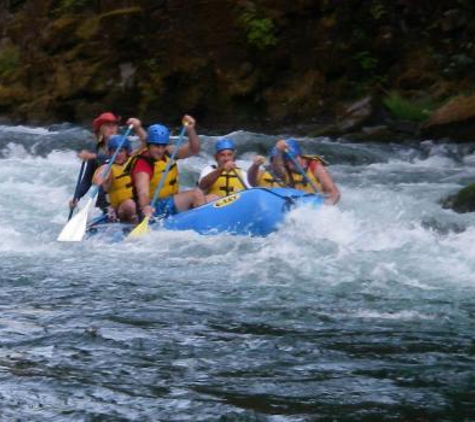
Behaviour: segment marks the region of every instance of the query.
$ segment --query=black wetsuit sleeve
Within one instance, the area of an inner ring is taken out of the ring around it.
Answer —
[[[78,191],[77,198],[79,199],[83,197],[87,193],[90,188],[92,184],[93,175],[98,167],[97,163],[95,159],[87,160],[85,169],[84,174],[78,187]]]
[[[107,155],[108,154],[98,153],[96,159],[96,163],[97,161],[98,166],[100,166],[104,164],[109,161],[109,156]]]

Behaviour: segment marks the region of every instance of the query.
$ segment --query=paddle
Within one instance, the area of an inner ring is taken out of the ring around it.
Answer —
[[[319,189],[318,188],[315,184],[308,176],[302,167],[294,157],[290,154],[288,150],[286,150],[285,153],[286,155],[297,169],[304,178],[310,185],[313,189],[315,193],[320,193]]]
[[[175,148],[160,179],[160,181],[154,193],[150,206],[153,208],[158,198],[159,194],[163,187],[166,178],[177,153],[183,141],[184,134],[186,129],[187,124],[184,124],[182,129],[179,135],[179,138],[175,146]],[[146,215],[141,222],[129,233],[128,238],[135,238],[140,237],[148,233],[149,229],[149,225],[150,217]]]
[[[79,185],[82,179],[86,162],[82,161],[79,174],[78,173],[78,178],[76,184],[74,193],[73,198],[73,203],[78,200],[78,193]],[[77,205],[76,204],[70,208],[70,210],[67,221],[71,220],[72,216]]]
[[[90,192],[90,196],[85,206],[72,218],[67,223],[56,240],[66,242],[80,241],[82,240],[86,231],[89,210],[96,200],[99,190],[99,186],[95,185]],[[110,159],[108,164],[101,175],[104,179],[107,177],[111,167],[115,160],[117,155],[120,151],[125,140],[130,133],[134,125],[130,125],[127,130],[123,135],[116,150]]]
[[[248,190],[249,189],[248,187],[239,173],[235,167],[233,167],[232,170],[236,177],[243,187],[244,190]]]
[[[264,190],[267,192],[274,195],[284,199],[284,201],[289,202],[293,205],[297,204],[296,203],[296,202],[292,197],[288,196],[281,195],[272,191],[270,188],[264,187],[260,187],[258,188]],[[244,181],[235,168],[232,169],[239,181],[243,186],[244,190],[248,190],[249,188],[244,182]]]
[[[285,187],[286,185],[286,183],[280,178],[276,175],[271,165],[263,165],[264,169],[270,174],[277,184],[281,187]]]

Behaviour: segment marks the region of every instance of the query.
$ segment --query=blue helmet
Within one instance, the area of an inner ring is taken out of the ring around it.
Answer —
[[[114,151],[118,148],[121,143],[123,136],[121,135],[112,135],[109,139],[107,143],[107,146],[109,150],[113,150]],[[132,148],[130,142],[126,137],[123,142],[121,147],[122,149],[126,149],[128,153],[130,153]]]
[[[157,145],[168,145],[170,136],[170,133],[168,128],[160,124],[155,124],[150,126],[148,130],[148,138],[147,143]]]
[[[279,155],[280,153],[275,146],[271,149],[269,160],[271,161]]]
[[[233,150],[233,152],[236,148],[235,144],[231,139],[225,138],[221,138],[216,142],[215,147],[215,152],[217,153],[224,150]]]
[[[292,158],[296,158],[299,155],[301,155],[301,150],[300,146],[296,140],[292,138],[288,138],[290,139],[286,139],[286,143],[288,147],[288,152],[287,152]]]

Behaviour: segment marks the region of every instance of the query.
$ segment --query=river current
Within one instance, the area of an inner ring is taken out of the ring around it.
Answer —
[[[68,216],[67,201],[72,195],[80,165],[75,151],[93,146],[91,132],[74,126],[62,125],[46,128],[0,126],[0,421],[475,421],[475,222],[472,214],[459,214],[443,209],[438,201],[475,180],[475,145],[425,141],[421,143],[355,143],[351,139],[301,138],[304,150],[324,155],[331,164],[328,168],[342,192],[339,206],[292,210],[281,230],[265,238],[226,235],[202,236],[192,232],[159,231],[137,241],[111,244],[98,240],[72,244],[55,241]],[[277,137],[240,131],[229,134],[239,146],[239,164],[248,167],[255,152],[266,153]],[[202,136],[203,152],[180,163],[183,185],[193,187],[201,168],[211,161],[214,136]]]

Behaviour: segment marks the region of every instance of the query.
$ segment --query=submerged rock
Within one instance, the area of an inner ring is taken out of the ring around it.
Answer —
[[[443,208],[450,209],[460,213],[475,212],[475,183],[462,189],[457,193],[446,198],[442,200],[442,204]]]

